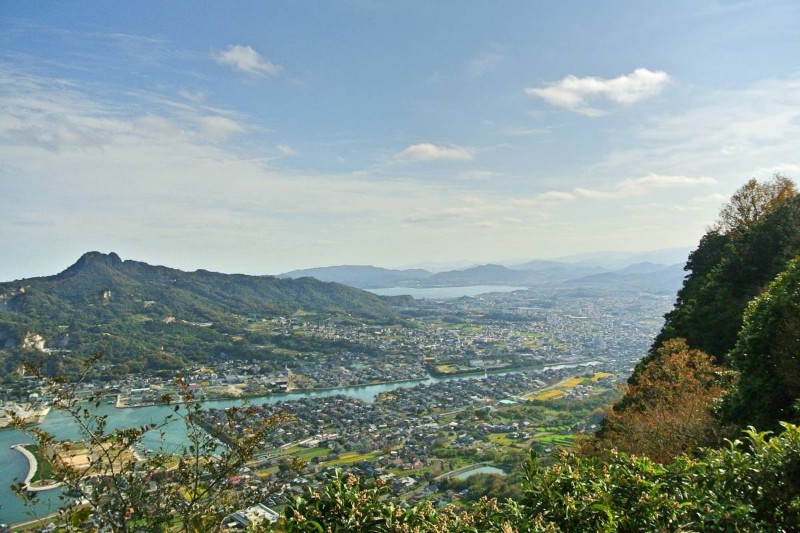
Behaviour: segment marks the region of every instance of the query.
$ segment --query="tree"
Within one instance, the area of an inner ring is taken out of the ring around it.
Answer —
[[[743,427],[751,425],[761,429],[776,429],[779,421],[797,421],[800,417],[798,401],[800,397],[800,255],[798,255],[772,283],[764,293],[751,301],[745,313],[743,326],[736,345],[729,355],[730,362],[740,373],[736,391],[727,398],[725,412],[728,418]]]
[[[635,384],[641,371],[665,340],[681,337],[686,339],[688,345],[712,355],[718,363],[725,363],[726,354],[735,346],[746,304],[762,291],[786,266],[787,262],[800,252],[800,197],[794,191],[794,184],[786,178],[778,176],[771,181],[763,184],[753,180],[741,188],[724,208],[719,222],[701,240],[697,249],[691,253],[685,269],[689,272],[678,295],[675,308],[665,316],[665,323],[645,360],[639,364],[630,379],[630,384]]]
[[[178,394],[161,396],[161,404],[172,406],[172,411],[162,421],[132,428],[110,429],[108,417],[97,413],[101,398],[79,399],[76,391],[100,356],[94,356],[85,361],[82,379],[68,383],[41,375],[40,369],[28,367],[42,378],[53,395],[55,408],[64,411],[79,427],[82,440],[74,442],[57,442],[52,435],[37,428],[31,430],[40,456],[48,459],[52,467],[52,477],[66,486],[67,491],[80,505],[66,505],[61,511],[66,524],[78,525],[90,518],[102,525],[103,531],[123,532],[136,531],[178,531],[195,532],[218,531],[225,516],[264,497],[258,492],[237,489],[230,481],[253,457],[267,433],[280,419],[272,418],[262,424],[246,428],[243,434],[232,430],[236,421],[252,407],[246,406],[228,409],[222,425],[206,430],[200,424],[201,403],[180,375],[175,378]],[[161,448],[143,453],[145,436],[155,434],[163,441],[166,426],[175,422],[185,424],[187,441],[174,453]],[[33,495],[20,485],[15,489],[20,496],[31,499]],[[224,438],[227,445],[222,447],[218,438]]]
[[[624,397],[608,414],[599,433],[582,446],[583,453],[605,455],[612,448],[632,454],[643,454],[658,462],[667,462],[680,453],[692,452],[700,447],[720,444],[726,431],[712,410],[715,402],[727,390],[733,377],[730,372],[714,364],[710,356],[698,350],[691,350],[683,339],[670,339],[661,345],[655,358],[648,362],[638,379],[637,384],[628,386]]]
[[[730,201],[721,208],[718,219],[712,229],[724,233],[739,232],[761,219],[765,214],[798,194],[793,181],[779,174],[775,174],[771,180],[763,182],[759,182],[753,177],[732,195]]]

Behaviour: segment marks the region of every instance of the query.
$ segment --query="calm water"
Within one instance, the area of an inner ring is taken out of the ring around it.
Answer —
[[[370,292],[383,296],[390,296],[409,295],[416,299],[449,299],[467,296],[470,297],[493,292],[511,292],[517,290],[526,290],[526,287],[499,285],[477,285],[473,286],[445,287],[419,288],[397,287],[373,289],[366,289]]]
[[[22,454],[9,448],[15,444],[33,442],[26,434],[17,430],[0,430],[0,523],[17,523],[57,511],[62,502],[59,498],[61,491],[57,489],[39,493],[39,503],[31,509],[25,507],[22,500],[13,495],[9,487],[15,480],[24,478],[29,466]],[[251,404],[264,404],[296,400],[307,397],[325,397],[342,394],[370,403],[382,392],[423,383],[431,383],[444,380],[477,378],[482,376],[471,376],[457,376],[446,378],[432,378],[374,385],[350,387],[300,393],[290,393],[250,399]],[[118,409],[112,405],[103,403],[97,409],[97,415],[108,415],[109,429],[133,427],[149,423],[159,423],[174,410],[168,406],[152,406],[136,408]],[[186,440],[185,425],[177,419],[164,427],[164,439],[162,443],[156,431],[143,441],[146,448],[156,449],[162,446],[166,451],[175,450]],[[53,409],[39,427],[53,434],[60,440],[81,438],[76,424],[64,413]],[[206,402],[204,406],[220,408],[241,405],[242,401],[232,400]]]
[[[492,466],[482,466],[467,470],[454,477],[456,479],[465,479],[473,475],[478,474],[491,474],[506,475],[505,471],[499,468]]]

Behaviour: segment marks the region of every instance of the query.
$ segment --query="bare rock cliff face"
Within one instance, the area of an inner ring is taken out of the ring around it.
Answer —
[[[22,340],[22,348],[35,350],[43,352],[45,347],[45,339],[41,335],[34,333],[27,333]]]

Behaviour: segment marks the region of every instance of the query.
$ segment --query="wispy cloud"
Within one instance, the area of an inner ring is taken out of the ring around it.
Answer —
[[[203,116],[199,118],[200,132],[206,137],[213,139],[223,139],[233,134],[245,131],[245,128],[238,122],[230,118],[222,116]]]
[[[485,225],[488,221],[485,215],[505,211],[509,207],[496,204],[478,203],[472,201],[472,205],[450,206],[438,208],[418,208],[410,215],[403,219],[403,223],[429,225],[427,224],[450,223],[480,225]]]
[[[445,160],[469,160],[473,159],[472,151],[467,148],[454,145],[437,145],[430,143],[417,143],[409,146],[398,154],[401,158],[420,161]]]
[[[607,199],[625,198],[635,196],[642,196],[656,189],[677,189],[690,187],[716,185],[717,181],[710,177],[697,177],[674,175],[667,175],[651,174],[643,177],[619,181],[612,190],[598,190],[582,188],[574,188],[573,193],[578,197],[602,200]]]
[[[763,80],[746,87],[727,90],[702,91],[694,95],[687,109],[664,112],[637,122],[630,134],[635,141],[627,147],[613,151],[591,170],[601,173],[646,171],[656,160],[666,174],[685,174],[689,168],[694,172],[715,175],[730,193],[744,180],[751,176],[768,176],[774,172],[798,173],[796,138],[800,138],[800,75]]]
[[[497,130],[491,133],[500,136],[521,137],[536,134],[543,134],[552,132],[555,126],[547,126],[545,127],[534,128],[520,127],[508,127]]]
[[[298,151],[288,144],[282,143],[277,146],[278,151],[279,151],[283,154],[289,156],[296,156],[298,155]]]
[[[720,203],[729,199],[726,195],[719,193],[711,193],[703,196],[692,198],[691,201],[695,203]]]
[[[670,76],[665,71],[652,71],[645,68],[638,68],[631,73],[608,79],[593,77],[577,77],[573,75],[568,75],[561,80],[541,87],[532,87],[524,89],[527,95],[540,97],[552,105],[590,116],[597,116],[603,114],[602,110],[591,106],[590,101],[597,99],[604,99],[619,104],[627,105],[657,95],[670,80]]]
[[[231,67],[235,70],[252,75],[262,75],[277,76],[282,72],[283,67],[263,57],[254,49],[248,45],[243,45],[237,44],[228,46],[225,50],[221,51],[212,52],[212,57],[220,64]]]
[[[538,195],[537,198],[539,201],[560,202],[571,201],[576,199],[575,195],[571,193],[562,191],[548,191]]]
[[[468,75],[474,78],[480,77],[498,68],[504,60],[505,57],[500,48],[496,47],[491,50],[482,52],[468,62],[465,66],[465,70]]]
[[[453,205],[453,187],[421,182],[410,188],[407,182],[349,175],[277,170],[258,157],[268,146],[225,142],[224,136],[259,130],[252,119],[222,109],[212,115],[206,106],[183,101],[180,107],[169,106],[137,93],[116,94],[107,86],[96,92],[91,88],[0,67],[0,208],[9,224],[0,229],[14,244],[49,241],[48,253],[67,253],[105,246],[132,257],[134,249],[170,258],[178,268],[264,269],[263,261],[235,254],[256,240],[277,250],[292,250],[308,265],[320,260],[318,252],[298,243],[298,235],[308,235],[307,244],[322,226],[330,229],[339,244],[325,260],[334,263],[353,260],[354,254],[367,263],[373,250],[397,251],[392,242],[402,242],[408,228],[402,224],[412,205],[418,216],[445,217],[439,228],[461,234],[468,231],[460,222],[470,225],[487,222],[473,202]],[[434,235],[415,237],[413,245],[436,251],[440,247]],[[207,248],[232,251],[209,261]],[[46,225],[32,226],[30,220],[39,220]],[[295,150],[287,144],[283,151]]]
[[[201,103],[206,100],[206,95],[205,91],[198,90],[193,92],[186,89],[181,89],[178,93],[180,97],[193,103]]]

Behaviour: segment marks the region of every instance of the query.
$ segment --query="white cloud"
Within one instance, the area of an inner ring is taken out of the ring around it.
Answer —
[[[548,191],[538,195],[537,199],[544,201],[557,202],[562,202],[575,200],[575,195],[571,193],[562,191]]]
[[[181,89],[178,93],[180,97],[181,97],[194,103],[201,103],[205,100],[207,95],[205,91],[199,90],[193,92],[185,89]]]
[[[505,58],[503,54],[496,50],[480,53],[465,65],[465,70],[469,76],[476,78],[488,73],[494,70],[502,63]]]
[[[501,177],[504,175],[501,173],[492,171],[484,170],[470,170],[458,174],[457,179],[463,180],[476,181],[483,181]]]
[[[691,212],[697,212],[701,210],[698,206],[673,205],[670,208],[671,211],[684,213]]]
[[[656,188],[675,188],[692,187],[700,185],[713,185],[717,183],[716,179],[709,177],[698,177],[652,174],[643,177],[621,181],[619,186],[621,190],[634,191]]]
[[[720,203],[728,200],[730,198],[724,194],[718,193],[712,193],[710,194],[694,198],[690,201],[697,203],[705,203],[709,202],[716,203]]]
[[[537,128],[513,127],[507,127],[493,132],[493,135],[518,137],[531,135],[534,134],[543,134],[552,132],[554,126],[549,126],[545,127]]]
[[[212,53],[212,57],[220,64],[232,67],[236,70],[249,74],[256,75],[263,75],[276,76],[281,73],[283,67],[264,58],[255,50],[250,45],[240,45],[231,45],[223,51]]]
[[[398,155],[406,159],[427,161],[434,160],[471,160],[473,157],[471,150],[467,148],[453,145],[443,146],[430,143],[418,143],[409,146]]]
[[[645,68],[638,68],[631,73],[622,75],[615,78],[605,79],[591,76],[580,78],[570,74],[561,80],[542,87],[525,88],[526,94],[540,97],[552,105],[590,116],[595,116],[603,114],[602,110],[590,106],[590,101],[596,98],[602,98],[615,103],[626,105],[657,95],[670,80],[669,75],[663,71],[652,71]]]
[[[717,184],[716,179],[709,177],[695,177],[675,175],[668,175],[651,174],[639,178],[624,180],[617,183],[612,190],[597,190],[582,188],[575,188],[573,192],[579,197],[599,200],[631,197],[645,195],[655,189],[671,189],[713,185]]]
[[[577,198],[576,194],[564,191],[557,191],[553,190],[544,192],[528,198],[515,198],[510,200],[509,205],[519,208],[529,208],[533,207],[540,208],[546,208],[556,206],[576,200]]]
[[[290,156],[294,156],[298,155],[298,154],[297,150],[296,150],[288,144],[282,143],[277,146],[278,151],[279,151],[285,155]]]
[[[258,157],[269,147],[253,143],[222,143],[208,137],[207,133],[256,132],[260,126],[223,108],[212,114],[205,106],[185,103],[179,108],[157,102],[150,95],[115,92],[107,87],[93,94],[91,86],[76,88],[52,79],[25,77],[18,72],[0,69],[0,211],[8,223],[0,226],[0,240],[7,249],[25,250],[43,264],[52,265],[52,257],[60,257],[59,269],[87,249],[115,250],[123,256],[182,268],[264,273],[278,254],[309,266],[320,263],[339,264],[356,260],[367,263],[381,257],[397,260],[416,254],[435,257],[442,252],[442,239],[475,240],[467,225],[486,223],[494,209],[466,199],[453,205],[453,184],[419,183],[410,188],[407,181],[374,179],[370,172],[361,177],[300,171],[280,172]],[[414,213],[441,217],[434,230],[409,238],[409,228],[401,222]],[[324,258],[313,244],[323,227],[336,236],[337,246],[325,250]],[[17,255],[0,258],[0,272],[21,264]],[[281,253],[252,254],[253,246]],[[497,246],[497,240],[486,237],[485,245]]]
[[[484,216],[489,213],[503,210],[502,206],[487,204],[482,205],[468,205],[455,207],[450,206],[432,209],[428,208],[419,208],[411,215],[404,218],[403,222],[413,224],[424,224],[450,222],[462,224],[467,223],[480,223],[485,221]]]
[[[200,133],[204,136],[211,139],[223,139],[233,134],[243,132],[244,128],[239,123],[232,119],[221,116],[204,116],[199,118]]]

